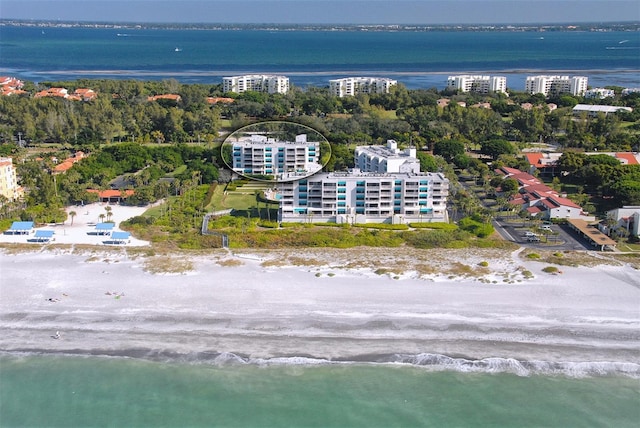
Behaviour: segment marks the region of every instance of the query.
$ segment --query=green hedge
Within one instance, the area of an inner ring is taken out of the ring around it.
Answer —
[[[432,222],[430,223],[409,223],[409,227],[417,229],[424,229],[445,230],[452,231],[458,229],[457,225],[452,223],[438,222]]]
[[[361,223],[353,225],[356,227],[370,229],[393,230],[408,230],[409,226],[405,224],[399,224],[377,223]]]

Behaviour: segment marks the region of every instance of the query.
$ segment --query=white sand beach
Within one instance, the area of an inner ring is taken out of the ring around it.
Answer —
[[[546,363],[572,362],[611,363],[640,374],[640,272],[629,266],[562,267],[562,275],[549,275],[541,270],[549,264],[523,260],[515,254],[496,250],[325,249],[228,253],[224,251],[202,254],[143,255],[141,250],[121,248],[80,252],[60,249],[13,253],[6,248],[0,257],[0,329],[0,351],[51,352],[145,357],[180,356],[191,358],[230,353],[250,358],[307,357],[335,360],[414,360],[438,354],[475,360],[491,358]],[[479,276],[462,274],[461,265],[484,270]],[[489,261],[487,268],[477,266],[483,260]],[[178,273],[167,273],[176,265]],[[446,270],[453,265],[458,274]],[[59,330],[60,339],[51,337]]]
[[[121,231],[118,226],[124,220],[143,214],[150,207],[133,207],[116,204],[94,203],[86,205],[66,207],[67,213],[73,212],[77,213],[72,219],[71,215],[64,223],[38,226],[31,235],[0,234],[0,243],[31,243],[37,246],[44,244],[36,242],[32,239],[36,230],[49,230],[54,232],[51,243],[60,244],[76,244],[105,245],[109,240],[108,236],[95,234],[95,225],[106,220],[107,206],[112,210],[109,220],[114,222],[114,231]],[[148,246],[148,242],[131,237],[126,243],[127,246]]]

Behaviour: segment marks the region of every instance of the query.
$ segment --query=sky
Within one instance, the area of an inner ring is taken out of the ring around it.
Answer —
[[[19,19],[75,21],[166,23],[333,24],[405,24],[428,25],[451,24],[504,24],[606,22],[640,21],[640,0],[0,0],[0,19]]]

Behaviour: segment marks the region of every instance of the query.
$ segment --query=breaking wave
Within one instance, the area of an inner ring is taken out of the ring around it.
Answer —
[[[640,363],[609,361],[585,362],[567,362],[532,360],[524,361],[511,358],[494,357],[475,359],[427,353],[413,354],[374,354],[335,359],[321,358],[310,356],[285,356],[265,358],[256,358],[228,352],[200,352],[184,354],[162,351],[142,349],[131,349],[118,351],[102,350],[69,350],[63,351],[39,350],[0,352],[0,356],[54,355],[80,357],[98,357],[139,359],[167,363],[212,365],[220,367],[242,365],[269,366],[310,366],[333,365],[400,365],[418,367],[433,371],[449,371],[465,373],[487,373],[496,374],[505,373],[525,377],[538,375],[555,376],[562,376],[574,378],[616,376],[621,376],[640,379]]]

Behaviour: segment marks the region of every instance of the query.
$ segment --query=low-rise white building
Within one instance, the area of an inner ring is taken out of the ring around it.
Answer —
[[[506,76],[462,75],[455,76],[449,76],[447,82],[447,89],[451,90],[455,90],[463,92],[473,92],[485,94],[493,92],[506,93],[507,85]]]
[[[556,96],[562,93],[570,93],[571,95],[580,96],[584,95],[587,90],[588,78],[584,76],[574,76],[542,75],[536,76],[527,76],[525,83],[525,92],[532,94],[540,93],[546,96]]]
[[[423,222],[448,221],[446,206],[449,189],[449,181],[440,173],[415,174],[411,173],[383,173],[363,172],[355,169],[348,172],[320,173],[302,180],[278,184],[278,193],[280,197],[279,222],[359,224],[368,223],[386,223],[401,224],[413,222]]]
[[[600,230],[608,235],[631,236],[640,237],[640,206],[625,206],[608,211],[607,211],[606,216],[610,219],[614,220],[615,224],[600,223]]]
[[[357,146],[354,153],[355,167],[364,172],[393,173],[403,172],[406,173],[420,173],[420,163],[416,156],[416,148],[408,148],[400,150],[395,140],[388,140],[386,146],[375,145],[369,146]]]
[[[348,77],[350,78],[334,79],[329,81],[330,89],[330,94],[340,97],[349,96],[354,96],[361,93],[370,94],[379,94],[388,93],[391,87],[397,85],[397,81],[389,78],[363,77]]]
[[[289,78],[284,76],[272,75],[244,75],[240,76],[223,77],[223,91],[226,93],[241,93],[247,91],[265,92],[270,94],[279,93],[286,94],[289,90]]]
[[[618,106],[598,105],[582,104],[578,104],[572,108],[572,112],[574,115],[578,115],[582,113],[586,113],[592,116],[597,116],[600,112],[606,115],[614,113],[623,112],[631,112],[634,110],[630,107]]]

